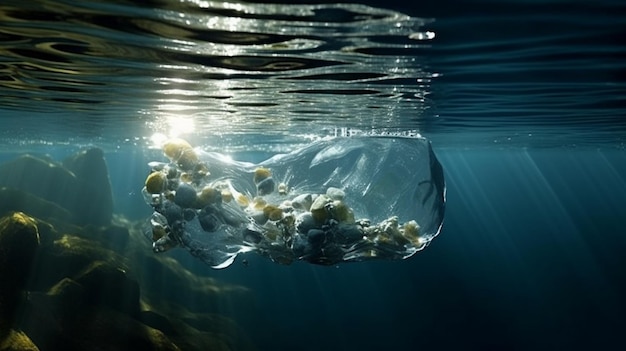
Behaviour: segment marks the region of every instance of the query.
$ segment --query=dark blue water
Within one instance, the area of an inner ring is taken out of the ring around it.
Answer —
[[[181,251],[169,253],[198,275],[249,289],[249,296],[241,301],[223,294],[215,303],[216,311],[233,319],[258,350],[447,350],[536,350],[623,349],[626,324],[626,157],[625,61],[626,7],[622,1],[448,1],[417,4],[393,0],[363,2],[370,7],[334,5],[313,0],[318,5],[283,5],[161,1],[23,2],[9,1],[0,5],[0,156],[3,162],[23,152],[47,153],[59,159],[88,144],[104,148],[117,212],[135,221],[147,218],[152,211],[140,195],[150,160],[163,160],[159,150],[151,148],[155,134],[180,135],[208,150],[228,152],[238,159],[258,162],[276,153],[295,149],[315,138],[347,130],[377,133],[419,133],[430,139],[445,172],[447,191],[446,215],[442,232],[429,247],[408,260],[355,263],[323,268],[300,262],[284,267],[250,252],[247,265],[237,263],[225,270],[214,271]],[[173,298],[186,303],[183,290]]]
[[[428,248],[406,261],[370,262],[321,267],[301,263],[283,267],[253,254],[246,255],[248,266],[237,263],[223,271],[212,271],[184,254],[175,256],[200,274],[215,277],[222,281],[249,287],[253,293],[253,302],[238,303],[225,297],[220,303],[223,312],[236,318],[261,349],[430,349],[514,350],[545,349],[614,349],[624,345],[621,332],[626,322],[625,281],[624,276],[626,241],[624,229],[626,214],[626,154],[620,150],[472,150],[444,149],[436,153],[444,168],[448,187],[446,215],[443,231]],[[129,178],[112,178],[113,183],[130,185]]]

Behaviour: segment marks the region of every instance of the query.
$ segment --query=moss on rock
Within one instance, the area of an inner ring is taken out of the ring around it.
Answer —
[[[27,335],[21,331],[11,329],[4,334],[0,334],[0,351],[38,351],[39,349]]]
[[[32,218],[21,212],[17,212],[0,219],[0,319],[12,319],[15,306],[19,293],[25,286],[28,280],[32,263],[39,245],[39,235],[36,221]]]
[[[217,315],[221,304],[231,304],[234,299],[239,304],[251,303],[248,292],[244,287],[221,284],[212,278],[195,275],[171,257],[152,255],[138,223],[135,227],[128,223],[105,227],[89,225],[80,228],[67,223],[49,224],[19,212],[0,218],[0,260],[0,299],[0,306],[11,306],[11,310],[0,307],[0,342],[6,350],[79,350],[91,349],[106,350],[213,350],[254,349],[246,336],[232,320]],[[74,234],[59,234],[59,230],[67,230]],[[118,244],[104,245],[112,239]],[[13,279],[10,285],[5,280]]]

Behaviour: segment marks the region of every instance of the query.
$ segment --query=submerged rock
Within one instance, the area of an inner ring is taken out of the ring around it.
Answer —
[[[82,309],[87,299],[87,292],[84,286],[72,279],[68,278],[64,278],[55,285],[49,289],[46,295],[54,303],[49,305],[55,307],[55,313],[61,316],[65,316],[72,315]]]
[[[4,335],[4,333],[0,334],[0,351],[39,351],[39,349],[33,342],[24,332],[11,329]]]
[[[53,202],[49,201],[27,192],[14,188],[0,187],[0,199],[3,199],[0,203],[0,215],[11,212],[24,212],[43,219],[64,222],[72,221],[72,214],[66,209]]]
[[[109,350],[113,351],[138,350],[181,350],[161,331],[150,327],[136,319],[124,313],[102,306],[88,306],[77,310],[75,314],[70,316],[66,314],[59,318],[55,311],[63,310],[63,306],[57,299],[40,295],[38,299],[29,300],[29,314],[24,317],[23,329],[42,350]]]
[[[134,317],[138,316],[140,311],[139,296],[139,286],[137,282],[129,278],[123,269],[101,261],[96,261],[75,277],[76,282],[80,284],[85,288],[88,303],[106,306]]]
[[[19,189],[40,198],[53,202],[69,211],[73,207],[74,195],[77,186],[77,179],[74,174],[59,164],[30,155],[24,155],[0,165],[0,185],[9,188]]]
[[[108,170],[104,157],[104,152],[98,148],[90,148],[77,153],[63,160],[63,165],[75,175],[78,181],[77,188],[74,190],[76,194],[76,200],[72,208],[77,216],[79,223],[84,224],[105,225],[111,222],[113,207],[113,200]]]
[[[166,317],[152,310],[144,311],[140,312],[139,320],[143,323],[152,328],[160,330],[168,335],[178,335],[178,333],[172,322]]]
[[[196,200],[196,192],[194,188],[190,185],[185,183],[182,183],[177,187],[174,199],[175,203],[183,208],[187,208],[191,207],[195,204]]]
[[[126,269],[124,257],[107,248],[97,241],[90,239],[82,238],[74,235],[64,234],[57,239],[42,247],[37,257],[29,285],[33,289],[42,290],[46,290],[64,278],[67,277],[73,278],[89,267],[92,263],[97,261],[106,262],[122,269]]]
[[[76,176],[71,172],[62,166],[49,160],[40,158],[26,154],[0,165],[0,183],[4,186],[17,188],[26,190],[35,195],[50,200],[58,200],[64,191],[76,184]]]
[[[39,243],[39,234],[35,220],[20,212],[17,212],[0,219],[0,337],[3,330],[12,325],[22,289],[26,286],[30,275],[30,271]]]
[[[77,224],[105,225],[110,223],[113,210],[113,201],[108,172],[102,150],[93,148],[78,153],[64,160],[62,164],[57,163],[30,155],[24,155],[0,165],[0,187],[19,190],[35,197],[23,196],[28,200],[39,198],[55,204],[72,215],[71,221]],[[65,219],[64,211],[57,209],[52,213],[42,212],[43,219],[59,214]],[[51,206],[47,205],[47,211],[52,212]]]
[[[39,243],[39,235],[36,221],[32,218],[21,212],[17,212],[0,219],[0,292],[4,292],[11,289],[20,289],[24,287],[28,279],[31,265],[35,256]]]
[[[223,305],[222,298],[237,299],[239,304],[248,305],[247,292],[244,288],[218,284],[211,278],[195,276],[173,260],[161,259],[149,254],[136,254],[137,245],[145,244],[137,226],[114,225],[105,227],[89,226],[51,225],[22,213],[14,213],[0,219],[0,350],[213,350],[252,349],[245,335],[239,332],[231,320],[213,315]],[[103,245],[107,238],[119,237],[121,245]],[[205,320],[202,315],[216,316]],[[64,231],[69,228],[71,235]]]

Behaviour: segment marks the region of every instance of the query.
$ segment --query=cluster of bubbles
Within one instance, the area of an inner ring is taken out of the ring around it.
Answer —
[[[296,260],[302,260],[317,264],[329,265],[341,262],[383,258],[390,259],[407,258],[422,248],[430,241],[420,235],[420,226],[414,219],[401,224],[396,216],[392,216],[376,224],[365,218],[357,218],[342,189],[330,186],[318,193],[304,191],[284,182],[277,181],[270,168],[252,165],[238,176],[250,177],[239,183],[254,184],[246,189],[237,189],[232,177],[235,173],[225,171],[223,165],[215,165],[218,174],[212,175],[211,165],[202,161],[200,155],[186,140],[172,139],[163,144],[163,152],[170,162],[150,162],[151,171],[146,180],[143,192],[146,202],[154,208],[146,234],[152,241],[153,251],[159,253],[175,247],[184,247],[214,268],[224,268],[231,264],[239,252],[256,251],[278,263],[289,264]]]

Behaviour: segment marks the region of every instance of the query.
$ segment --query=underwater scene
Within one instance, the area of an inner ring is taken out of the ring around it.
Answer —
[[[556,350],[626,350],[626,46],[626,3],[622,1],[529,0],[405,1],[358,0],[336,3],[325,0],[217,1],[185,0],[5,0],[0,3],[0,350]]]

